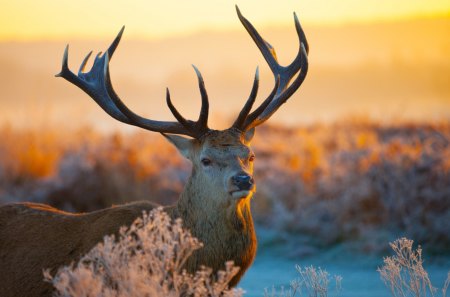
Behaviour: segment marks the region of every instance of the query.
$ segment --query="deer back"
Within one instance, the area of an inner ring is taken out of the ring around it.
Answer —
[[[145,211],[152,210],[156,206],[148,202],[141,202],[122,205],[85,214],[74,214],[61,211],[46,205],[33,203],[22,203],[6,205],[0,208],[0,296],[42,296],[51,295],[52,285],[43,281],[43,269],[49,269],[53,272],[62,265],[67,265],[77,260],[91,249],[107,235],[117,234],[121,226],[128,226]]]

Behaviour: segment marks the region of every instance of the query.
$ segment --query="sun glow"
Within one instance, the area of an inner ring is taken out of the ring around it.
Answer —
[[[129,35],[138,38],[159,38],[172,35],[182,35],[201,30],[221,30],[239,27],[232,2],[226,1],[207,1],[203,0],[187,1],[166,1],[160,2],[141,0],[128,2],[100,0],[94,1],[61,1],[53,0],[31,1],[2,1],[0,13],[0,40],[58,39],[72,36],[82,38],[97,38],[107,36],[125,23]],[[385,0],[370,1],[348,0],[339,1],[335,0],[270,1],[266,0],[249,0],[241,3],[237,2],[244,13],[260,26],[283,25],[292,22],[291,13],[296,10],[303,22],[321,24],[376,21],[382,19],[391,19],[420,16],[450,15],[450,2],[445,0],[399,0],[395,1]]]

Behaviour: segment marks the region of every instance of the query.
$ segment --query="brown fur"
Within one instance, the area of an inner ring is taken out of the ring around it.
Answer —
[[[199,140],[170,136],[166,136],[193,164],[192,173],[177,204],[164,209],[173,218],[182,218],[185,226],[204,243],[204,247],[195,252],[187,262],[186,267],[190,272],[194,272],[203,264],[216,270],[223,269],[226,261],[232,260],[241,268],[239,274],[233,278],[230,285],[235,286],[252,262],[256,252],[256,237],[250,210],[251,193],[246,197],[236,199],[230,196],[229,190],[231,186],[229,180],[232,175],[242,171],[253,174],[253,165],[247,160],[251,151],[248,145],[253,133],[243,134],[233,128],[223,131],[212,131]],[[155,205],[148,202],[137,202],[83,214],[75,214],[64,212],[43,204],[29,203],[10,204],[0,207],[0,296],[50,296],[52,292],[51,285],[43,281],[42,269],[51,268],[54,273],[57,268],[75,261],[97,244],[105,235],[117,233],[120,227],[129,225],[145,211],[153,209]],[[203,168],[200,160],[206,156],[214,162],[214,167]]]

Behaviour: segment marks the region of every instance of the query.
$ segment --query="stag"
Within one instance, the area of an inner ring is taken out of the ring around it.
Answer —
[[[190,257],[186,265],[187,271],[194,272],[202,265],[210,267],[215,271],[223,269],[225,262],[231,260],[241,269],[229,284],[234,287],[254,260],[257,244],[250,208],[250,200],[256,189],[253,177],[253,162],[255,157],[250,145],[256,127],[269,119],[294,93],[305,79],[308,68],[308,44],[297,17],[294,12],[295,25],[299,41],[299,51],[293,62],[287,66],[281,66],[278,62],[274,48],[264,40],[249,21],[244,18],[236,5],[237,16],[256,44],[267,62],[275,78],[274,88],[260,106],[252,110],[257,94],[259,83],[259,74],[257,68],[250,95],[231,127],[222,131],[210,129],[208,125],[209,102],[202,75],[194,65],[201,96],[201,110],[197,121],[191,121],[182,116],[172,103],[168,88],[165,102],[177,121],[160,121],[144,118],[130,110],[119,97],[113,88],[110,77],[109,63],[121,39],[124,27],[119,33],[105,53],[96,55],[91,71],[85,72],[85,66],[92,52],[84,58],[77,76],[68,67],[68,46],[64,53],[61,72],[55,76],[61,77],[83,90],[108,114],[115,119],[124,123],[160,133],[177,148],[180,153],[192,163],[192,172],[176,204],[164,208],[171,218],[182,218],[184,225],[205,245]],[[128,226],[145,211],[155,208],[154,204],[145,201],[126,204],[88,213],[70,213],[61,211],[47,205],[32,203],[16,203],[0,207],[0,296],[49,296],[52,292],[51,285],[43,281],[43,268],[55,269],[75,261],[97,244],[105,235],[117,233],[121,226]]]

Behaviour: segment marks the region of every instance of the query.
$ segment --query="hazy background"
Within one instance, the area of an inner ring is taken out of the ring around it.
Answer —
[[[165,104],[165,87],[170,88],[174,102],[186,116],[196,119],[200,100],[195,74],[190,65],[195,64],[202,71],[210,97],[213,128],[223,128],[237,114],[249,94],[255,69],[259,64],[262,74],[259,101],[267,95],[273,86],[272,76],[256,46],[240,24],[232,4],[225,1],[210,2],[202,1],[156,3],[149,1],[134,1],[126,7],[121,3],[102,1],[81,1],[74,4],[48,0],[39,2],[26,1],[4,2],[0,14],[0,122],[7,122],[13,126],[40,125],[74,125],[87,124],[107,129],[115,129],[121,126],[112,120],[81,91],[62,79],[53,77],[59,70],[64,47],[70,43],[69,64],[76,73],[84,56],[91,50],[104,51],[123,25],[127,26],[122,41],[111,63],[113,85],[123,100],[137,112],[152,119],[169,120],[173,119]],[[291,11],[296,11],[299,15],[310,44],[310,69],[304,85],[273,118],[271,122],[294,123],[328,121],[350,115],[369,116],[382,120],[400,119],[429,120],[448,118],[450,114],[450,5],[447,1],[395,1],[346,1],[280,1],[248,1],[239,4],[243,13],[275,48],[282,64],[287,64],[295,57],[298,47]]]

